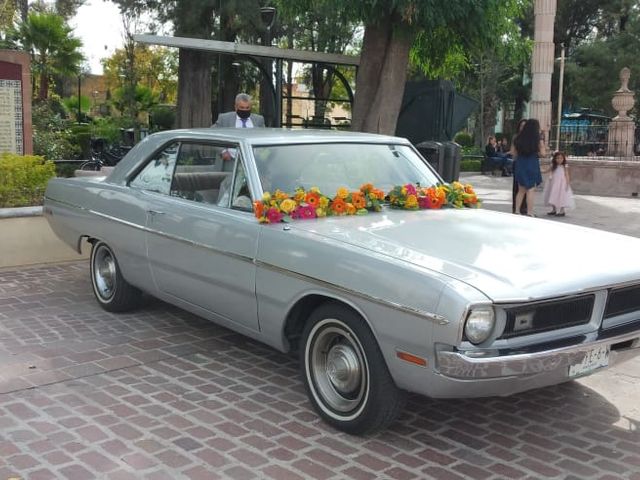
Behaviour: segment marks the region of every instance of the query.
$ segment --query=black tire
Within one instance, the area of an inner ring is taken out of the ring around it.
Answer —
[[[139,306],[142,294],[140,290],[130,284],[123,278],[118,263],[114,254],[107,244],[101,241],[98,241],[93,244],[90,259],[90,270],[91,282],[94,294],[98,302],[102,308],[110,312],[122,312],[131,310]]]
[[[395,419],[405,404],[406,394],[396,386],[390,374],[375,338],[363,319],[355,312],[341,304],[330,302],[318,307],[310,316],[303,330],[300,350],[302,375],[309,399],[320,416],[328,423],[338,429],[351,434],[364,434],[383,429]]]

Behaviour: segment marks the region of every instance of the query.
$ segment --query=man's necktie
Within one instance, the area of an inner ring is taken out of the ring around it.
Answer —
[[[247,128],[247,120],[249,119],[241,118],[242,126],[242,128]]]

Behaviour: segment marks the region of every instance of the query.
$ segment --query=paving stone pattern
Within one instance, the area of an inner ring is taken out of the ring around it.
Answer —
[[[0,270],[0,480],[15,478],[34,480],[55,479],[317,479],[414,479],[523,479],[546,478],[581,479],[640,479],[640,414],[634,403],[605,397],[581,381],[509,397],[469,400],[434,400],[412,395],[403,415],[389,430],[363,439],[337,432],[320,421],[306,400],[295,359],[152,298],[134,314],[108,314],[99,308],[91,295],[86,262]],[[640,362],[633,361],[624,367],[638,378]],[[618,382],[611,371],[599,374],[600,382]]]

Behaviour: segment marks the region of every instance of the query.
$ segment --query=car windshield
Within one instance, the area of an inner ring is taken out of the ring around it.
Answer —
[[[255,146],[253,151],[263,191],[274,191],[278,189],[288,193],[294,192],[299,186],[306,190],[317,186],[325,194],[332,195],[342,186],[356,191],[362,184],[369,183],[386,192],[395,186],[410,183],[427,187],[436,184],[440,181],[423,159],[416,154],[409,146],[394,144],[338,143]]]

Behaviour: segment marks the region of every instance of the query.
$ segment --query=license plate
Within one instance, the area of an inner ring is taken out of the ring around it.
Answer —
[[[585,356],[581,362],[569,366],[568,377],[576,377],[586,375],[600,368],[608,366],[610,346],[600,346],[586,352]]]

